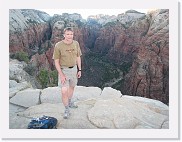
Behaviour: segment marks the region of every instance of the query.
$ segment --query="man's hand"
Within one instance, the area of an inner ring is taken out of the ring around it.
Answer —
[[[64,85],[66,81],[67,80],[65,75],[63,74],[58,76],[60,77],[60,79],[62,84]]]
[[[80,78],[81,76],[81,71],[78,71],[77,76],[77,78]]]

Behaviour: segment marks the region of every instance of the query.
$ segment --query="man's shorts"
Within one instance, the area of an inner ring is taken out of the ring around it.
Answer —
[[[58,86],[62,88],[63,87],[70,87],[68,86],[73,87],[75,87],[76,86],[78,81],[77,74],[77,68],[76,64],[73,68],[63,67],[61,67],[62,72],[63,72],[66,77],[66,80],[64,84],[61,83],[61,79],[59,75],[58,77]]]

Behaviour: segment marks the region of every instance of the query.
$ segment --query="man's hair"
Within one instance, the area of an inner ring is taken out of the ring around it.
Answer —
[[[64,34],[66,31],[72,31],[73,33],[73,28],[71,27],[67,27],[63,30]]]

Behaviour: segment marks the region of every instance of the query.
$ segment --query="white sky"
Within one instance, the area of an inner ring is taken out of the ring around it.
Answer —
[[[53,14],[57,14],[61,15],[63,13],[67,13],[71,14],[76,13],[81,14],[81,15],[83,19],[87,19],[88,16],[93,15],[101,14],[108,15],[117,15],[115,16],[119,15],[117,14],[126,13],[124,12],[130,9],[39,9],[37,10],[43,11],[47,13],[51,16],[55,15]],[[132,9],[137,11],[139,12],[146,13],[148,13],[146,12],[150,9]]]

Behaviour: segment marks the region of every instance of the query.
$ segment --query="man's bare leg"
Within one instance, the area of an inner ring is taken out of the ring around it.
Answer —
[[[74,90],[75,87],[71,87],[70,85],[68,92],[69,92],[68,97],[70,100],[72,98]]]
[[[65,107],[64,117],[66,120],[69,116],[69,91],[68,87],[62,87],[61,91],[62,95],[62,101]]]
[[[69,94],[68,96],[69,91],[68,87],[62,87],[61,91],[62,95],[62,101],[64,105],[64,106],[68,106],[68,104]]]
[[[69,90],[69,98],[68,96],[69,99],[68,104],[70,108],[76,108],[79,107],[72,102],[71,101],[71,100],[73,96],[73,94],[75,87],[71,87],[70,85]]]

